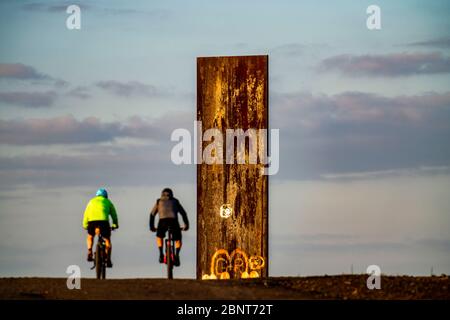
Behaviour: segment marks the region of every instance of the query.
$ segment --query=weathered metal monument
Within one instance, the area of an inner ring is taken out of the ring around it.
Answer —
[[[268,152],[264,139],[252,139],[251,130],[262,131],[265,136],[268,126],[268,55],[259,56],[203,57],[197,58],[197,121],[201,122],[200,141],[202,150],[212,142],[216,142],[218,147],[211,151],[215,156],[228,161],[209,163],[202,158],[197,167],[197,279],[255,278],[268,276],[268,176],[261,173],[265,163],[250,161],[256,155],[251,151],[259,149],[258,159]],[[224,141],[220,141],[216,136],[204,135],[210,128],[223,136]],[[235,161],[228,163],[230,157],[228,146],[230,142],[233,147],[230,152]],[[245,132],[245,138],[241,139],[232,133]],[[227,148],[223,147],[226,139]]]

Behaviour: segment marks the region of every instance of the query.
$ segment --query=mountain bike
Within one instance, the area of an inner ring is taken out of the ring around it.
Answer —
[[[175,265],[176,254],[175,241],[173,238],[173,229],[170,225],[168,228],[168,235],[166,239],[165,240],[165,247],[164,264],[166,264],[167,272],[167,278],[169,279],[173,279],[173,269]],[[181,227],[181,231],[186,231],[185,227]]]
[[[99,279],[106,279],[106,275],[107,261],[108,257],[106,251],[106,245],[105,240],[101,234],[99,228],[96,228],[95,233],[98,236],[96,248],[94,256],[94,264],[91,268],[91,270],[95,269],[96,273],[96,278]],[[115,229],[110,229],[113,230]]]

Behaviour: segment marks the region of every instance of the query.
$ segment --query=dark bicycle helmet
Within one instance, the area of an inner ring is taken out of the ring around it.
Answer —
[[[169,194],[169,198],[173,198],[173,191],[169,188],[165,188],[162,190],[162,194],[167,193]]]

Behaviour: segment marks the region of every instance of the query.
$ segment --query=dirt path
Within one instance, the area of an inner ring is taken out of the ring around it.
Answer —
[[[111,279],[107,280],[81,279],[81,290],[68,290],[66,284],[66,279],[56,278],[0,278],[0,299],[171,299],[184,300],[209,299],[357,299],[450,299],[450,281],[448,276],[432,277],[383,276],[380,290],[367,290],[366,285],[367,275],[343,275],[341,276],[302,277],[286,277],[251,280],[230,280],[226,281],[216,280],[201,281],[186,279],[168,281],[164,279]]]

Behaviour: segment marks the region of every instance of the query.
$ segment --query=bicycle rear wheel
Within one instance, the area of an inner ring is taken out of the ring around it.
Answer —
[[[102,279],[106,279],[106,268],[105,257],[102,262],[101,278]]]
[[[97,245],[95,255],[95,261],[96,277],[97,279],[101,279],[102,273],[102,268],[103,264],[100,245]]]
[[[173,268],[172,249],[171,242],[172,241],[168,240],[166,242],[166,253],[167,271],[168,279],[173,279]]]

